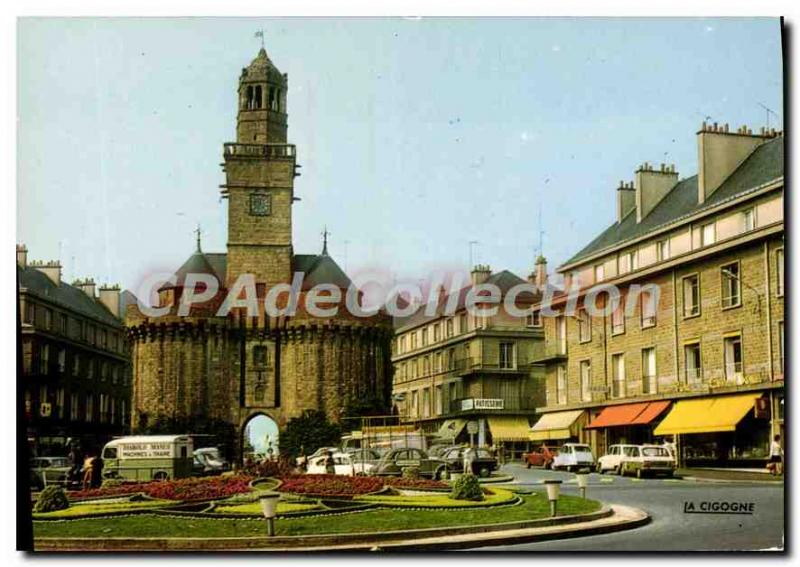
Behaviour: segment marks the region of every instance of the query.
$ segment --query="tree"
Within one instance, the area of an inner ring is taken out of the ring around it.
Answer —
[[[300,416],[289,420],[284,431],[280,435],[279,442],[281,455],[293,459],[299,456],[302,448],[307,455],[324,446],[338,446],[341,439],[341,430],[340,426],[329,421],[324,411],[312,410],[307,410]]]

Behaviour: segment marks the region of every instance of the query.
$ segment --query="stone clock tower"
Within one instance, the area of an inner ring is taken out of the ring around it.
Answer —
[[[278,71],[263,48],[249,66],[243,69],[239,81],[238,98],[237,141],[224,144],[224,168],[226,180],[222,193],[228,200],[228,255],[226,281],[228,289],[242,273],[254,274],[257,283],[267,286],[291,281],[292,259],[292,208],[295,171],[295,147],[287,143],[287,118],[286,107],[287,75]]]

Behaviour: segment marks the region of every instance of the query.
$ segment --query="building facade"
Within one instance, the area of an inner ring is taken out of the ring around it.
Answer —
[[[64,456],[67,452],[67,441],[71,439],[80,443],[84,450],[99,447],[114,436],[124,434],[129,426],[131,390],[130,356],[124,327],[120,314],[120,289],[115,286],[100,287],[98,296],[94,280],[78,280],[71,285],[62,280],[61,265],[57,262],[29,262],[27,248],[23,245],[17,245],[17,268],[21,323],[22,358],[20,394],[24,399],[28,439],[34,454]]]
[[[471,287],[486,283],[496,285],[503,294],[515,286],[529,283],[508,271],[492,274],[488,266],[478,266],[473,270],[471,285],[460,290],[453,315],[443,313],[450,297],[440,293],[437,314],[427,317],[422,309],[410,317],[397,322],[392,360],[395,368],[393,391],[397,411],[404,423],[416,423],[437,442],[471,442],[479,446],[495,445],[504,447],[507,458],[519,457],[528,447],[528,432],[536,407],[544,403],[543,373],[530,362],[539,356],[543,336],[540,321],[529,317],[515,317],[500,308],[496,315],[487,317],[471,314],[467,308],[466,297]],[[530,295],[527,304],[531,305],[536,298]],[[539,265],[545,267],[543,258]]]
[[[217,420],[233,425],[240,437],[249,421],[256,416],[267,416],[280,426],[307,410],[323,410],[331,420],[340,420],[353,402],[371,400],[388,412],[391,389],[391,320],[380,313],[368,318],[350,315],[343,304],[351,281],[323,247],[322,254],[295,254],[292,243],[292,207],[296,201],[295,178],[299,175],[295,147],[287,142],[287,75],[278,71],[263,48],[239,78],[236,141],[223,144],[225,183],[221,188],[228,205],[228,237],[226,253],[204,253],[198,236],[197,249],[158,292],[160,307],[169,307],[166,315],[148,316],[137,305],[129,308],[126,321],[132,341],[134,378],[132,422],[137,429],[165,420]],[[254,278],[259,316],[247,316],[243,308],[235,308],[224,316],[216,315],[225,295],[247,274]],[[299,273],[303,277],[296,315],[269,316],[265,311],[265,298],[280,286],[288,286]],[[220,290],[214,297],[193,306],[186,314],[178,313],[190,273],[212,277]],[[338,307],[335,315],[319,317],[305,311],[305,296],[313,286],[326,285],[328,297],[336,291],[341,298],[325,305]]]
[[[553,301],[554,310],[562,308],[560,316],[544,317],[545,354],[538,362],[546,368],[547,400],[530,436],[539,443],[559,442],[569,439],[588,442],[599,455],[613,443],[674,442],[684,465],[764,467],[772,435],[784,433],[784,271],[783,136],[780,132],[762,130],[758,135],[744,127],[733,133],[726,126],[704,125],[697,134],[699,174],[680,180],[674,166],[644,164],[635,172],[633,183],[621,183],[617,191],[617,220],[559,269],[568,290]],[[619,290],[620,300],[616,305],[602,288],[613,285]],[[572,313],[562,313],[570,298],[577,309]],[[590,315],[588,305],[604,308]]]

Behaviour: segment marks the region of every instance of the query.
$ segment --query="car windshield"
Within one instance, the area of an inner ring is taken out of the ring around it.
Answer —
[[[668,451],[664,448],[660,447],[646,447],[641,450],[644,457],[668,457],[669,455]]]

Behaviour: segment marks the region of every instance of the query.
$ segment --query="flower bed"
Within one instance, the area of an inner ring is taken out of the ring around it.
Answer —
[[[190,501],[198,501],[224,498],[232,495],[250,491],[249,484],[253,477],[240,475],[236,476],[192,478],[167,481],[157,481],[146,483],[136,483],[110,487],[69,492],[69,498],[72,500],[137,493],[143,493],[152,498],[169,500]]]
[[[450,486],[446,483],[440,481],[427,479],[412,479],[400,477],[388,477],[384,479],[385,485],[395,488],[422,489],[420,490],[431,489],[440,489],[449,490]]]
[[[276,489],[280,492],[287,492],[324,497],[348,497],[376,492],[384,488],[384,481],[381,477],[324,475],[308,475],[284,477],[282,485]]]

